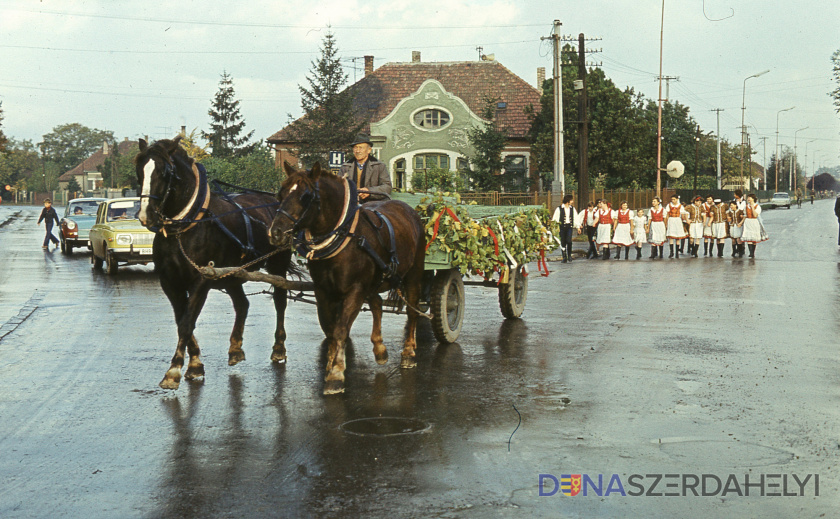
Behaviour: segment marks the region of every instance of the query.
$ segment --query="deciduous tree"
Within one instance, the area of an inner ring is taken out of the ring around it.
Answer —
[[[75,167],[88,157],[106,142],[114,142],[113,132],[89,128],[78,123],[71,123],[54,127],[53,131],[43,136],[43,141],[37,144],[46,159],[57,164],[59,169],[63,173]]]

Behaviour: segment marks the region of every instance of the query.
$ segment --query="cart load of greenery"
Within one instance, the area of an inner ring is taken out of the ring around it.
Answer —
[[[427,246],[427,255],[439,250],[450,255],[451,265],[462,273],[490,278],[494,271],[498,271],[501,280],[506,281],[509,269],[537,260],[545,266],[544,257],[546,252],[558,248],[559,225],[551,220],[548,210],[542,206],[494,207],[459,204],[443,193],[431,197],[425,197],[415,206],[424,221]]]

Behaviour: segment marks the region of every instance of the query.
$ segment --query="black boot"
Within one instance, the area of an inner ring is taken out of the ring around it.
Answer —
[[[568,263],[568,259],[567,254],[565,250],[562,250],[561,255],[562,253],[562,262],[564,263]]]
[[[708,251],[709,245],[708,241],[704,241],[704,257],[708,255]],[[697,246],[699,250],[699,243]],[[695,257],[697,257],[696,255],[695,253]]]
[[[732,242],[732,252],[731,257],[736,257],[737,251],[737,244],[736,242]]]
[[[659,247],[658,245],[658,258],[660,259],[664,259],[664,245],[660,245]]]
[[[567,255],[568,262],[571,262],[572,260],[572,247],[571,243],[567,245],[566,257]]]
[[[743,258],[745,254],[745,247],[746,245],[743,241],[739,246],[739,257]]]
[[[630,248],[629,246],[625,246],[625,258],[623,259],[628,260],[629,258],[629,252]]]
[[[677,250],[675,252],[675,259],[679,259],[681,250],[678,247]]]
[[[718,253],[717,257],[722,258],[724,255],[724,243],[721,242],[717,244]]]
[[[614,259],[619,260],[620,260],[621,252],[621,246],[617,246],[616,249],[616,255]]]
[[[609,260],[610,258],[610,251],[608,247],[603,249],[602,259],[605,260]]]
[[[673,258],[674,257],[674,253],[675,245],[673,244],[669,244],[670,251],[669,258]],[[677,250],[678,252],[678,249]]]
[[[641,259],[642,255],[642,248],[640,247],[636,247],[637,254],[636,256],[636,260],[637,260]]]
[[[651,245],[651,255],[649,259],[654,259],[657,257],[657,253],[658,249],[656,245]]]
[[[694,258],[698,257],[699,245],[700,244],[695,244],[693,248],[692,255]]]
[[[756,244],[749,244],[749,249],[750,253],[749,254],[749,258],[755,258],[755,256]]]

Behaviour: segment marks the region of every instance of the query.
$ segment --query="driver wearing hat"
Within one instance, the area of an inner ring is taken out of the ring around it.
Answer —
[[[371,155],[372,143],[369,135],[359,134],[352,144],[353,160],[342,165],[340,171],[340,176],[353,180],[357,184],[360,202],[389,199],[392,188],[390,176],[385,164]]]

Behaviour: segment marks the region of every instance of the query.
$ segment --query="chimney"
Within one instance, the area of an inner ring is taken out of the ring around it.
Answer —
[[[374,56],[370,55],[366,55],[364,58],[364,68],[365,76],[369,75],[369,74],[373,73],[374,69]]]
[[[537,67],[537,88],[542,95],[543,89],[543,85],[545,81],[546,77],[546,71],[545,67]]]
[[[413,63],[417,63],[421,62],[421,55],[420,51],[412,51],[412,61]]]
[[[104,140],[102,150],[103,148],[103,155],[107,156],[108,154],[109,156],[109,145],[107,141],[108,140]]]
[[[186,137],[186,127],[187,126],[183,125],[181,127],[181,135],[184,137]]]

